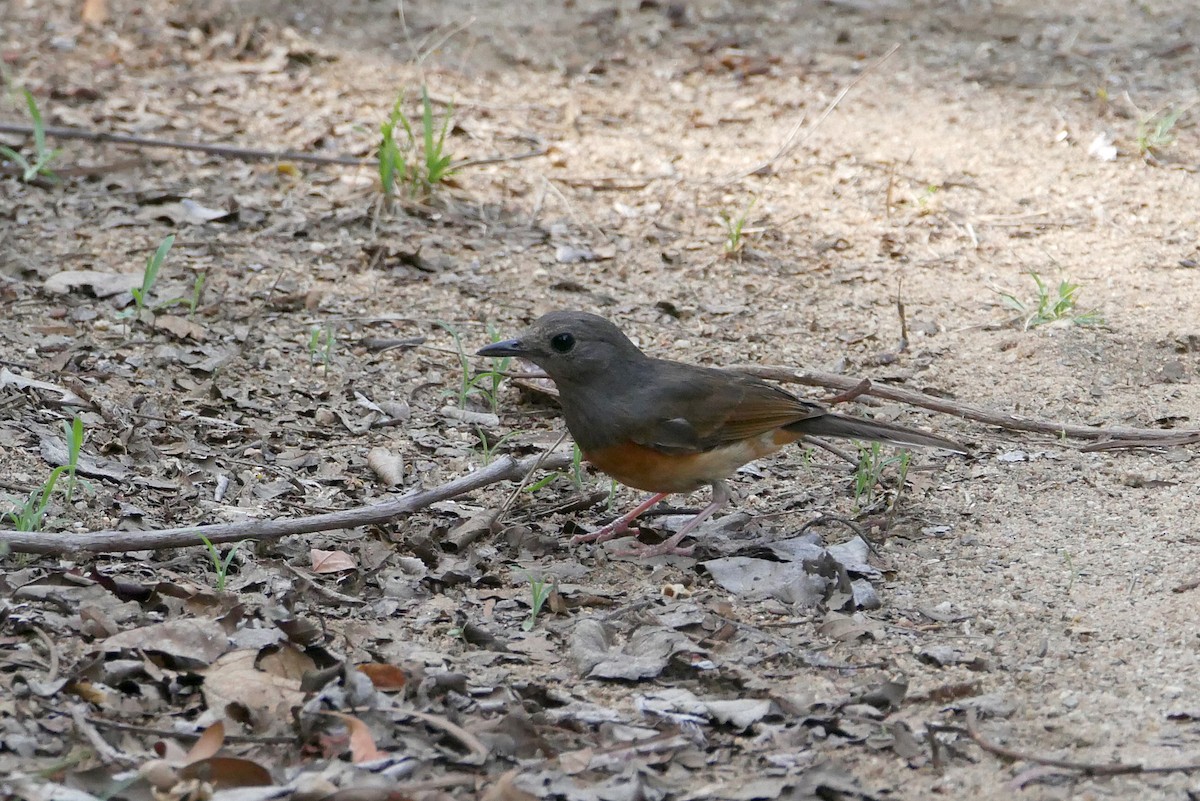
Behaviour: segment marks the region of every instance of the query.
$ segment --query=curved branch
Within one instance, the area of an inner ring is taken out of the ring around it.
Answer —
[[[272,540],[291,535],[385,523],[433,504],[505,480],[518,480],[535,467],[562,469],[571,463],[571,454],[536,454],[519,459],[505,455],[482,469],[432,489],[415,491],[401,497],[351,509],[292,519],[253,520],[152,531],[107,531],[83,533],[61,532],[28,532],[0,530],[0,544],[15,552],[44,554],[109,553],[203,545],[202,537],[215,544],[243,540]]]
[[[1098,441],[1083,449],[1096,450],[1158,446],[1163,447],[1200,443],[1200,429],[1146,429],[1127,427],[1106,427],[1081,425],[994,412],[909,389],[873,383],[864,388],[862,380],[837,374],[818,371],[800,371],[777,366],[739,365],[728,369],[757,377],[781,382],[828,388],[891,400],[996,426],[1007,430],[1026,431],[1078,439]]]

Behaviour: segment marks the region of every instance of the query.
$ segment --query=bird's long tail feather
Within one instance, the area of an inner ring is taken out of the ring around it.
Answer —
[[[875,441],[898,445],[908,445],[943,449],[964,454],[970,453],[966,446],[944,437],[890,423],[845,416],[834,413],[827,413],[802,420],[785,427],[789,430],[808,435]]]

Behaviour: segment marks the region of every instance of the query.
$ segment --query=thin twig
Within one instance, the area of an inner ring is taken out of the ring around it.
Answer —
[[[881,398],[985,423],[1005,430],[1026,431],[1070,438],[1098,441],[1082,447],[1083,451],[1113,450],[1146,447],[1172,447],[1200,443],[1200,429],[1173,430],[1088,426],[1032,418],[990,411],[904,388],[873,383],[869,380],[819,371],[798,371],[787,367],[763,365],[732,365],[728,370],[782,383],[792,383],[841,391],[823,402],[831,404],[840,403],[862,396]],[[537,382],[546,378],[544,373],[526,372],[512,376],[515,384],[535,392],[557,397],[557,389]],[[825,449],[838,453],[822,443]]]
[[[549,146],[541,146],[536,149],[513,155],[502,155],[473,159],[466,159],[456,163],[451,163],[450,171],[457,171],[472,167],[531,159],[546,155],[549,151]]]
[[[369,159],[345,156],[329,156],[289,151],[271,151],[259,149],[191,142],[182,142],[98,131],[53,126],[43,128],[47,137],[132,145],[142,147],[156,147],[201,152],[222,157],[247,160],[294,161],[320,164],[354,166],[374,166],[374,162]],[[33,125],[0,123],[0,133],[33,134]]]
[[[48,685],[56,681],[59,673],[59,656],[57,647],[53,639],[42,629],[35,625],[30,627],[42,641],[48,652],[48,661],[47,676],[45,682]]]
[[[568,432],[564,429],[557,441],[548,449],[542,452],[539,459],[534,463],[517,484],[510,494],[496,511],[497,521],[512,504],[526,485],[532,475],[543,463],[566,439]]]
[[[1185,763],[1177,765],[1155,766],[1146,766],[1139,763],[1094,763],[1048,757],[1002,746],[987,739],[977,729],[977,711],[970,707],[966,711],[966,729],[960,731],[965,734],[983,750],[1006,759],[1026,762],[1080,772],[1088,775],[1105,776],[1139,774],[1160,774],[1180,772],[1190,773],[1200,771],[1200,763]],[[942,732],[950,727],[941,727]]]
[[[873,384],[860,394],[899,402],[996,426],[1005,430],[1026,431],[1085,440],[1100,440],[1104,449],[1144,447],[1165,447],[1200,442],[1200,430],[1171,430],[1088,426],[995,412],[929,395],[918,391],[887,385]],[[728,369],[769,380],[848,391],[859,390],[861,379],[818,371],[803,372],[780,366],[736,365]],[[1100,443],[1088,449],[1102,449]]]
[[[548,469],[559,469],[571,464],[570,455],[559,454],[544,458],[539,454],[521,459],[505,456],[482,469],[432,489],[413,492],[402,497],[350,509],[293,519],[251,520],[233,523],[194,526],[154,531],[107,531],[83,533],[61,532],[26,532],[0,529],[0,544],[5,544],[14,552],[62,555],[80,552],[110,553],[195,546],[202,545],[202,537],[214,544],[245,540],[273,540],[286,536],[362,526],[383,524],[441,501],[505,480],[519,480],[538,462]]]
[[[411,709],[394,708],[393,712],[398,717],[410,717],[415,718],[454,737],[471,752],[475,764],[482,765],[486,760],[490,752],[488,747],[476,736],[444,717]]]
[[[292,151],[277,151],[193,142],[185,142],[63,127],[44,127],[44,134],[48,137],[120,144],[201,152],[219,157],[252,161],[290,161],[324,165],[359,166],[376,168],[379,162],[373,158],[346,156],[330,156]],[[450,165],[450,170],[455,171],[477,166],[534,158],[545,155],[549,150],[545,145],[537,149],[513,155],[504,155],[464,160]],[[0,123],[0,133],[34,135],[34,126],[23,124]],[[110,166],[110,170],[128,167],[130,163],[122,162]],[[74,170],[80,174],[88,174],[105,168],[88,168],[87,173]],[[74,173],[69,169],[55,174],[68,176]]]
[[[71,704],[70,709],[70,716],[77,732],[83,736],[105,763],[129,766],[137,764],[139,760],[111,746],[88,721],[83,704]]]
[[[1054,436],[1095,441],[1082,447],[1083,451],[1113,450],[1146,447],[1171,447],[1200,443],[1200,429],[1175,429],[1171,430],[1089,426],[1032,418],[991,411],[929,395],[921,392],[896,386],[875,384],[869,380],[819,371],[799,371],[786,367],[765,365],[732,365],[728,370],[783,383],[792,383],[841,391],[823,402],[840,403],[862,396],[876,397],[980,422],[1007,430],[1036,432]],[[544,373],[526,372],[512,376],[515,385],[557,398],[557,390],[551,386],[537,382],[546,378]]]
[[[89,724],[101,728],[153,737],[194,741],[201,737],[201,732],[189,732],[146,727],[109,720],[88,715],[86,720]],[[298,745],[299,741],[297,736],[268,736],[225,734],[224,743],[246,743],[264,745]]]
[[[802,441],[822,449],[830,453],[846,462],[852,466],[857,467],[859,463],[859,459],[851,455],[847,452],[823,438],[812,436],[805,436]]]
[[[823,398],[822,402],[827,405],[834,405],[849,402],[870,391],[872,385],[869,379],[863,378],[853,388],[839,393],[835,395]]]

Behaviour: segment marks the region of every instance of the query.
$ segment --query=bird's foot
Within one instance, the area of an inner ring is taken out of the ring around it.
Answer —
[[[666,493],[656,493],[648,498],[636,508],[618,519],[596,531],[585,534],[577,535],[571,539],[572,544],[576,544],[588,542],[598,544],[609,540],[627,531],[631,522],[641,514],[655,505],[665,497]]]
[[[595,531],[574,536],[571,540],[571,544],[588,543],[594,543],[598,544],[613,539],[628,530],[628,523],[622,518]]]
[[[679,543],[687,532],[683,530],[657,545],[644,545],[639,543],[627,549],[615,552],[616,556],[635,556],[641,559],[645,559],[660,556],[670,555],[691,556],[696,546],[692,545],[680,548]]]

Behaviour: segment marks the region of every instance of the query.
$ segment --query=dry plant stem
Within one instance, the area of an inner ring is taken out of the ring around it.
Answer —
[[[413,492],[402,497],[352,509],[293,519],[255,520],[142,532],[108,531],[77,534],[69,532],[25,532],[0,529],[0,542],[14,552],[65,555],[84,553],[110,553],[195,546],[202,545],[201,536],[215,544],[245,540],[272,540],[291,535],[385,523],[433,504],[505,480],[519,480],[538,464],[548,469],[562,469],[571,463],[570,455],[558,454],[545,458],[540,454],[519,459],[504,456],[482,469],[432,489]]]
[[[47,675],[45,683],[49,685],[57,680],[59,672],[59,658],[57,646],[52,638],[43,630],[36,626],[30,627],[42,641],[47,650],[48,658],[48,664]]]
[[[70,715],[76,731],[85,738],[102,761],[108,764],[115,764],[129,766],[138,764],[140,760],[124,753],[109,745],[88,721],[83,704],[73,704],[70,708]]]
[[[87,166],[63,167],[54,169],[53,174],[59,178],[84,177],[84,176],[105,175],[137,167],[142,163],[142,159],[123,159],[112,163]],[[23,169],[15,167],[0,166],[0,174],[6,175],[19,176],[23,175]]]
[[[848,402],[855,399],[870,390],[872,385],[869,379],[863,378],[854,387],[849,390],[821,399],[827,405],[834,405]]]
[[[855,457],[833,444],[822,438],[810,436],[805,436],[802,441],[822,449],[841,459],[851,465],[857,467],[859,460]]]
[[[540,460],[534,462],[517,483],[512,491],[501,505],[490,513],[487,526],[477,526],[473,525],[462,527],[451,534],[445,542],[453,547],[456,552],[462,552],[488,531],[494,531],[499,521],[526,485],[533,474],[559,446],[568,435],[565,429],[560,437],[550,449],[542,451]]]
[[[977,727],[977,712],[969,707],[966,711],[966,730],[955,727],[937,727],[941,731],[957,731],[965,734],[983,750],[1006,759],[1076,771],[1089,775],[1161,774],[1179,772],[1193,772],[1200,771],[1200,763],[1186,763],[1170,766],[1147,766],[1137,763],[1093,763],[1047,757],[1009,748],[992,742],[984,737]]]
[[[186,732],[133,725],[87,715],[86,722],[98,728],[161,738],[171,738],[191,742],[201,738],[201,732]],[[295,736],[266,736],[226,734],[224,743],[246,743],[264,745],[299,745],[299,738]]]
[[[565,429],[557,441],[547,450],[542,452],[539,458],[522,477],[509,495],[495,513],[495,520],[499,520],[516,499],[527,484],[534,471],[538,469],[558,448],[566,439],[568,433]]]
[[[1024,417],[1018,415],[997,413],[925,394],[918,391],[886,385],[872,384],[868,389],[862,390],[859,394],[891,400],[993,425],[1003,429],[1034,432],[1085,440],[1112,440],[1101,443],[1105,449],[1179,445],[1200,442],[1200,430],[1169,430],[1087,426]],[[785,367],[746,365],[737,365],[730,369],[750,375],[783,383],[794,383],[846,391],[858,391],[862,381],[851,377],[816,371],[799,372]]]
[[[230,146],[183,142],[61,127],[44,127],[46,137],[62,139],[71,139],[131,145],[141,147],[154,147],[201,152],[221,157],[248,160],[294,161],[321,164],[353,166],[370,166],[374,163],[369,159],[344,156],[326,156],[286,151],[274,151]],[[33,135],[33,127],[29,125],[0,123],[0,133]]]
[[[471,733],[444,717],[411,709],[394,708],[392,712],[398,717],[410,717],[421,721],[452,736],[470,751],[475,764],[483,764],[491,750],[481,740]]]
[[[375,159],[346,156],[327,156],[291,151],[274,151],[251,148],[190,142],[183,142],[53,126],[43,128],[46,136],[61,139],[72,139],[130,145],[141,147],[152,147],[201,152],[219,157],[252,161],[290,161],[324,165],[334,165],[375,167],[378,163]],[[450,166],[453,171],[469,167],[535,158],[547,154],[548,148],[543,146],[534,150],[510,156],[497,156],[466,160]],[[0,133],[33,135],[35,129],[31,125],[0,123]],[[129,165],[122,162],[105,169],[115,170]],[[88,168],[90,172],[76,172],[85,176],[98,168]],[[68,172],[55,170],[56,174],[68,176]]]

